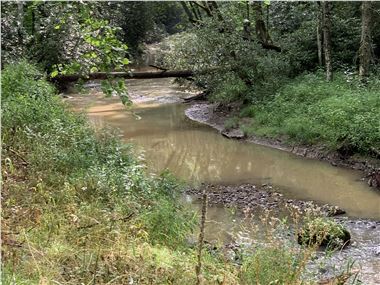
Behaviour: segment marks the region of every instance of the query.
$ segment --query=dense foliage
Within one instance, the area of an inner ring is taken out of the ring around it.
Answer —
[[[204,16],[202,20],[184,33],[168,39],[163,45],[164,54],[161,60],[162,64],[175,69],[190,69],[199,72],[195,83],[202,87],[206,87],[211,94],[213,100],[223,103],[234,101],[255,102],[272,95],[282,85],[301,73],[307,71],[315,71],[322,67],[318,60],[317,31],[321,9],[317,2],[277,2],[260,4],[254,3],[250,4],[243,2],[227,2],[218,4],[218,10],[208,17]],[[340,2],[333,5],[332,33],[331,40],[333,65],[335,69],[348,68],[355,71],[358,62],[358,53],[361,41],[361,4],[354,2]],[[372,62],[376,63],[379,59],[379,4],[373,4],[372,39],[373,45]],[[259,33],[254,37],[254,28],[252,23],[256,21],[256,32],[258,28],[257,19],[265,18],[267,32],[271,35],[271,41],[281,48],[281,52],[271,46],[263,46]],[[374,64],[372,71],[377,70]],[[248,32],[246,26],[249,22]]]
[[[182,12],[177,2],[140,2],[136,1],[120,2],[53,2],[33,1],[19,2],[9,1],[2,3],[1,19],[2,31],[2,58],[3,64],[24,57],[36,62],[49,72],[61,71],[63,65],[69,64],[71,68],[67,72],[89,71],[93,72],[97,70],[107,71],[111,68],[122,68],[123,60],[127,51],[125,45],[130,46],[128,57],[136,56],[141,50],[141,44],[145,41],[149,42],[161,39],[165,35],[180,31],[184,26]],[[121,62],[113,62],[119,58]]]
[[[92,72],[98,69],[106,71],[115,68],[122,68],[124,64],[123,60],[126,55],[126,46],[117,39],[118,28],[114,26],[109,26],[109,20],[103,19],[97,3],[85,3],[73,2],[69,3],[59,2],[47,2],[36,1],[32,2],[7,2],[2,4],[2,64],[24,57],[36,62],[43,68],[54,76],[60,73]]]

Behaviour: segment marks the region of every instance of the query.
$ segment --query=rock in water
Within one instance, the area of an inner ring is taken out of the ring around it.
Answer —
[[[337,206],[332,206],[325,204],[322,208],[322,212],[323,210],[326,214],[326,216],[331,217],[341,215],[346,213],[346,211],[342,209]]]
[[[226,130],[222,131],[222,135],[228,138],[243,139],[245,136],[243,131],[239,129],[234,129],[232,130]]]

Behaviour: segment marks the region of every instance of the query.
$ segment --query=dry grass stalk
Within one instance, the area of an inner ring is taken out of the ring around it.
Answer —
[[[206,218],[207,212],[207,187],[205,187],[203,192],[202,207],[200,230],[198,241],[198,251],[197,255],[198,263],[196,267],[196,271],[197,283],[195,284],[199,285],[203,283],[202,280],[202,275],[201,271],[202,263],[201,256],[202,258],[202,253],[204,238],[204,231]]]

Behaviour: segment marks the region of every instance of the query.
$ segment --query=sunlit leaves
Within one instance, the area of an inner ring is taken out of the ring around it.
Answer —
[[[50,76],[53,78],[57,76],[59,73],[59,71],[57,70],[53,70],[55,71],[51,72]]]
[[[108,12],[103,10],[105,4],[98,2],[59,2],[29,1],[30,2],[10,3],[2,4],[2,48],[3,52],[2,57],[4,63],[16,60],[22,57],[38,61],[48,74],[53,78],[61,75],[78,74],[85,76],[93,72],[109,72],[125,69],[129,62],[127,58],[127,45],[120,41],[121,28],[115,26],[105,19],[103,14]],[[121,93],[119,89],[117,93]]]

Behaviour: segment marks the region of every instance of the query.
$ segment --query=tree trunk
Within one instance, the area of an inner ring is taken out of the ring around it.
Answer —
[[[361,78],[368,77],[369,73],[371,58],[372,53],[372,49],[371,42],[372,44],[371,35],[371,7],[372,3],[368,1],[363,1],[361,6],[362,14],[362,20],[361,41],[359,51],[359,58],[360,62],[359,71],[359,75]]]
[[[91,73],[86,76],[77,74],[69,75],[60,75],[51,79],[53,81],[62,83],[66,83],[78,81],[80,79],[85,81],[99,79],[117,78],[136,79],[164,78],[171,77],[184,78],[193,76],[194,72],[187,70],[180,70],[176,71],[161,71],[131,72],[103,72]]]
[[[332,2],[327,1],[323,1],[322,3],[323,23],[323,39],[325,55],[326,75],[326,79],[327,81],[331,81],[333,77],[332,68],[331,46],[331,10]]]
[[[186,4],[186,2],[184,1],[180,1],[181,4],[185,12],[188,17],[189,22],[195,25],[199,22],[198,21],[194,19],[194,15],[193,14],[190,10]]]
[[[317,27],[317,32],[316,30],[317,35],[317,39],[318,57],[318,62],[319,66],[322,66],[323,64],[323,55],[322,38],[323,40],[322,31],[323,24],[322,19],[322,15],[320,7],[321,3],[319,2],[317,2],[318,6],[318,10]]]
[[[318,23],[317,30],[317,39],[318,55],[318,62],[319,66],[322,66],[323,64],[323,58],[322,41],[322,34],[321,30],[322,30],[319,24]]]
[[[274,50],[281,53],[281,47],[275,45],[271,39],[266,25],[264,19],[263,10],[262,12],[261,2],[252,2],[252,6],[256,14],[255,20],[256,32],[257,37],[259,42],[264,49]],[[201,8],[206,13],[208,17],[212,17],[216,16],[219,21],[223,23],[224,19],[222,14],[216,1],[202,1],[201,4],[196,1],[191,1],[192,5],[195,5]],[[183,8],[188,17],[189,21],[195,26],[202,25],[202,20],[197,20],[187,5],[185,1],[180,1]],[[243,36],[243,40],[252,40],[248,32],[249,27],[250,23],[246,21],[246,24]],[[222,33],[227,32],[223,26],[219,27],[219,32]],[[269,22],[268,14],[267,16],[267,22]],[[249,6],[247,11],[249,15]]]
[[[22,1],[18,1],[17,4],[17,28],[19,45],[21,45],[22,47],[24,40],[24,29],[23,25],[24,9],[24,4]]]
[[[192,12],[197,21],[202,21],[201,13],[200,12],[198,8],[198,6],[196,6],[191,0],[189,3],[192,10]]]
[[[263,19],[262,3],[260,2],[252,2],[252,6],[254,11],[255,11],[255,18],[256,34],[259,42],[265,50],[266,49],[270,49],[275,50],[279,52],[281,52],[281,48],[273,44],[272,40],[270,36],[266,25]]]

